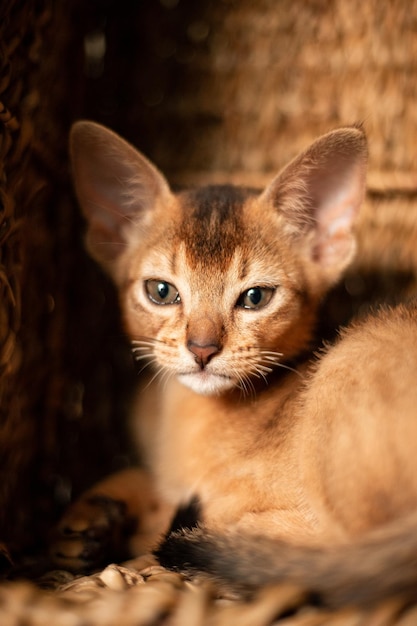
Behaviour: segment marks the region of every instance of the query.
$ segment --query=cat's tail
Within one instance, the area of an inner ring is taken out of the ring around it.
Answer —
[[[400,596],[408,601],[417,597],[417,513],[369,534],[357,542],[335,547],[317,548],[295,546],[279,540],[234,534],[214,534],[201,527],[172,533],[155,552],[162,566],[189,574],[205,573],[216,580],[240,591],[249,591],[265,585],[283,582],[297,584],[308,590],[319,603],[332,608],[337,608],[350,604],[367,607],[389,597]]]

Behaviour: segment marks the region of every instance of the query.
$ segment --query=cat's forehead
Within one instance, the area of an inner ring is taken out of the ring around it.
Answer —
[[[254,190],[228,185],[215,185],[189,190],[180,194],[179,199],[182,209],[182,218],[179,230],[179,236],[184,243],[190,263],[200,264],[206,262],[229,263],[237,247],[241,246],[246,234],[247,226],[243,212],[245,204],[259,192]]]
[[[215,215],[217,219],[223,222],[233,219],[240,213],[239,211],[243,206],[247,199],[260,193],[254,189],[231,185],[209,185],[204,187],[193,188],[181,193],[180,197],[182,201],[187,208],[188,214],[199,221],[205,221],[211,216]]]

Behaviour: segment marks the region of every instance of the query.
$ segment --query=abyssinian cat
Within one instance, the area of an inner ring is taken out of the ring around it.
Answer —
[[[310,585],[326,603],[372,602],[387,592],[409,590],[417,579],[413,558],[417,553],[414,535],[417,499],[417,305],[409,303],[375,313],[345,329],[336,343],[314,354],[316,317],[322,299],[355,256],[355,223],[365,192],[367,144],[361,127],[346,127],[323,136],[296,158],[262,191],[230,186],[210,186],[173,193],[163,175],[141,154],[110,130],[91,122],[76,122],[70,138],[76,192],[88,225],[88,251],[110,275],[119,290],[123,318],[137,360],[144,365],[132,414],[132,432],[141,449],[146,466],[117,474],[91,489],[64,517],[53,550],[60,565],[76,567],[92,563],[104,547],[94,539],[100,533],[110,544],[127,519],[135,520],[136,551],[155,547],[177,508],[197,501],[200,528],[171,533],[156,552],[162,564],[187,571],[205,571],[229,582],[252,586],[284,579]],[[393,563],[399,565],[398,576],[388,574]],[[399,548],[406,537],[407,552]],[[379,583],[375,574],[384,571]]]

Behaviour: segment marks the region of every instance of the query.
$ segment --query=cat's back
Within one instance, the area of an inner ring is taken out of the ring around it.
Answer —
[[[305,418],[301,423],[303,431],[310,434],[309,445],[301,445],[300,451],[306,479],[322,500],[330,501],[333,514],[353,535],[406,513],[417,504],[417,351],[417,302],[413,301],[371,314],[342,332],[339,342],[327,352],[319,362],[303,399],[302,408]]]

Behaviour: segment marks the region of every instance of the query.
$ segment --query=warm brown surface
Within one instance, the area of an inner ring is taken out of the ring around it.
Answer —
[[[59,585],[54,593],[43,591],[27,583],[17,583],[5,586],[0,590],[0,618],[3,624],[20,624],[24,622],[26,626],[43,626],[49,624],[56,626],[147,626],[151,624],[155,626],[230,626],[235,623],[244,626],[371,626],[412,626],[416,623],[417,615],[415,607],[406,606],[398,600],[388,600],[372,610],[362,610],[351,607],[334,612],[314,607],[308,600],[308,593],[287,584],[265,589],[249,600],[240,599],[203,581],[186,581],[176,574],[154,565],[148,565],[145,559],[124,567],[110,565],[97,575],[72,580],[56,572],[54,582]]]

